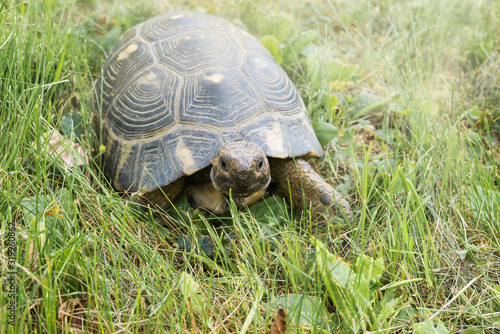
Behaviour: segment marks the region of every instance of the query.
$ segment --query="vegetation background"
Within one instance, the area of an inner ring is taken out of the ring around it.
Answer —
[[[268,330],[280,307],[286,310],[289,333],[500,333],[500,147],[500,2],[492,0],[274,1],[255,0],[135,1],[127,0],[105,1],[28,1],[6,0],[0,4],[0,264],[0,333],[155,333],[262,333]],[[152,210],[141,210],[114,192],[99,169],[101,149],[91,126],[91,87],[116,39],[131,26],[164,11],[176,9],[200,11],[224,17],[260,39],[292,78],[304,100],[327,155],[312,163],[352,204],[355,214],[351,222],[334,217],[326,221],[313,221],[306,212],[292,211],[279,195],[224,217],[212,217],[189,208],[181,197],[175,209],[154,215]]]

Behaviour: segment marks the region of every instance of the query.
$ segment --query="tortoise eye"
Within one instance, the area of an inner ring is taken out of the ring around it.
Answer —
[[[258,170],[261,171],[263,169],[264,165],[264,161],[265,160],[261,159],[258,164]]]
[[[229,170],[228,169],[226,161],[222,158],[221,157],[220,164],[221,168],[225,171]]]

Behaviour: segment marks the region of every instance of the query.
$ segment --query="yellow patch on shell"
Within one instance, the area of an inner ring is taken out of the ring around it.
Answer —
[[[284,135],[282,131],[280,123],[274,123],[271,129],[267,130],[265,133],[265,144],[266,142],[270,152],[269,151],[268,155],[276,157],[281,157],[289,152],[284,152]]]
[[[127,58],[134,52],[138,49],[138,45],[136,44],[131,44],[125,48],[118,56],[117,61],[121,61]]]
[[[171,17],[172,20],[176,20],[180,18],[187,16],[183,14],[179,14]]]
[[[184,144],[182,140],[180,140],[177,144],[175,151],[175,154],[181,165],[184,173],[187,175],[191,175],[192,174],[198,170],[198,168],[195,161],[193,156],[193,152]]]
[[[257,68],[261,69],[263,68],[267,68],[268,66],[267,62],[265,61],[260,57],[256,57],[254,60],[254,64]]]
[[[113,180],[113,184],[118,191],[123,191],[128,190],[123,188],[123,185],[118,182],[119,178],[119,175],[132,152],[132,146],[125,143],[121,145],[120,154],[120,158],[116,167],[116,172]],[[113,147],[113,143],[119,140],[113,134],[108,142],[108,147]],[[106,150],[105,155],[105,160],[108,160],[108,156],[112,154],[111,150]],[[140,190],[141,185],[137,185]]]
[[[204,80],[214,83],[220,83],[224,78],[225,77],[221,74],[213,74],[211,75],[206,75],[204,78]]]
[[[138,81],[139,84],[146,84],[150,83],[155,82],[157,78],[155,73],[153,72],[149,72],[149,73],[141,77]]]
[[[247,32],[242,30],[241,32],[242,34],[247,36],[248,37],[255,38]]]

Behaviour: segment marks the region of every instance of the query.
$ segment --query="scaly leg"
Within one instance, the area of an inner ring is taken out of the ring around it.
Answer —
[[[341,215],[341,210],[351,219],[352,213],[349,203],[330,185],[318,175],[308,163],[302,159],[279,159],[275,158],[269,160],[273,182],[276,182],[295,207],[304,208],[304,199],[306,204],[312,208],[313,213],[321,215],[326,212],[330,215]]]
[[[140,201],[143,204],[149,204],[160,207],[165,210],[171,206],[171,202],[173,202],[181,192],[184,186],[185,181],[185,177],[183,177],[166,186],[145,194],[142,197]]]
[[[211,183],[207,183],[203,184],[186,186],[186,193],[192,207],[201,207],[215,214],[222,214],[230,211],[230,207],[228,202],[228,198],[222,193],[216,190]],[[244,198],[233,197],[233,200],[238,207],[245,206],[250,206],[262,198],[266,194],[266,189],[264,189]]]

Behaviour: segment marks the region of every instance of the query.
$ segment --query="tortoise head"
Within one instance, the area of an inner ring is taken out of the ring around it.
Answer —
[[[246,197],[258,191],[265,189],[269,184],[271,179],[269,163],[263,150],[254,143],[244,140],[234,140],[224,144],[220,149],[217,155],[212,161],[212,167],[210,177],[213,185],[220,193],[229,194],[230,189],[232,195],[236,197]]]

